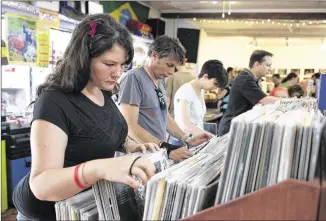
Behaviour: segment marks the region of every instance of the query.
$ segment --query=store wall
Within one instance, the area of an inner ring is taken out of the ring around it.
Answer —
[[[269,51],[274,54],[273,63],[273,68],[296,69],[301,69],[301,77],[303,78],[304,69],[326,69],[326,50],[321,50],[321,39],[317,38],[301,38],[289,39],[290,46],[288,49],[285,45],[286,40],[283,38],[267,38],[261,39],[257,38],[259,48]],[[226,66],[239,67],[248,67],[249,60],[251,53],[255,50],[253,47],[249,47],[248,43],[253,39],[248,37],[225,37],[209,36],[203,31],[201,31],[200,45],[199,46],[198,65],[201,66],[206,60],[213,59],[220,59]]]
[[[177,37],[177,29],[180,28],[198,29],[199,29],[199,27],[183,19],[164,19],[165,23],[166,21],[165,28],[165,34],[171,37]]]
[[[161,14],[160,11],[157,10],[151,7],[150,6],[149,15],[148,13],[148,18],[161,18]]]
[[[180,28],[199,29],[199,27],[189,22],[184,19],[164,19],[165,23],[165,35],[172,37],[177,37],[177,29]],[[190,72],[195,76],[197,76],[198,72],[198,61],[197,64],[192,64],[190,63],[186,64],[186,66],[189,72]],[[198,57],[197,61],[199,59],[199,55],[198,53]]]

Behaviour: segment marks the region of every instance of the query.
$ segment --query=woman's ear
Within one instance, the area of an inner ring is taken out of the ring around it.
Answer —
[[[207,73],[203,75],[203,77],[205,80],[208,79],[208,74]]]

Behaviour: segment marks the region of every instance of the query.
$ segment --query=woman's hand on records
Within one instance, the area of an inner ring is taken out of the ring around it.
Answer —
[[[110,181],[118,182],[126,184],[136,189],[140,188],[142,185],[146,184],[149,179],[154,175],[155,171],[155,167],[153,163],[147,158],[138,156],[122,156],[124,157],[112,158],[108,159],[108,165],[103,166],[104,172],[103,170],[102,178]],[[131,176],[135,176],[140,179],[141,183],[134,178]]]
[[[189,157],[193,156],[192,151],[191,153],[187,147],[182,147],[180,148],[179,148],[170,152],[169,157],[171,159],[175,161],[180,162],[184,160],[189,158]]]
[[[200,134],[193,138],[187,139],[186,141],[189,145],[193,147],[193,146],[197,146],[203,143],[208,141],[212,138],[213,138],[214,135],[208,132],[203,132],[205,133]]]
[[[142,144],[134,143],[128,143],[124,145],[127,152],[132,153],[136,152],[140,152],[140,151],[144,153],[148,150],[151,152],[155,152],[160,150],[159,146],[157,144],[153,143],[146,143]]]

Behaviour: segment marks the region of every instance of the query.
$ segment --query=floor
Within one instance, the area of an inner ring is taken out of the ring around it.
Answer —
[[[4,221],[14,221],[16,220],[17,210],[13,208],[9,209],[5,212],[1,214],[1,220]]]

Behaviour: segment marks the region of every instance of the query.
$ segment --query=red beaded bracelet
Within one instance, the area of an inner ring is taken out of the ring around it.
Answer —
[[[86,187],[84,187],[81,183],[79,179],[78,173],[79,167],[82,165],[80,164],[76,166],[74,172],[74,179],[77,186],[82,189],[86,189]]]

